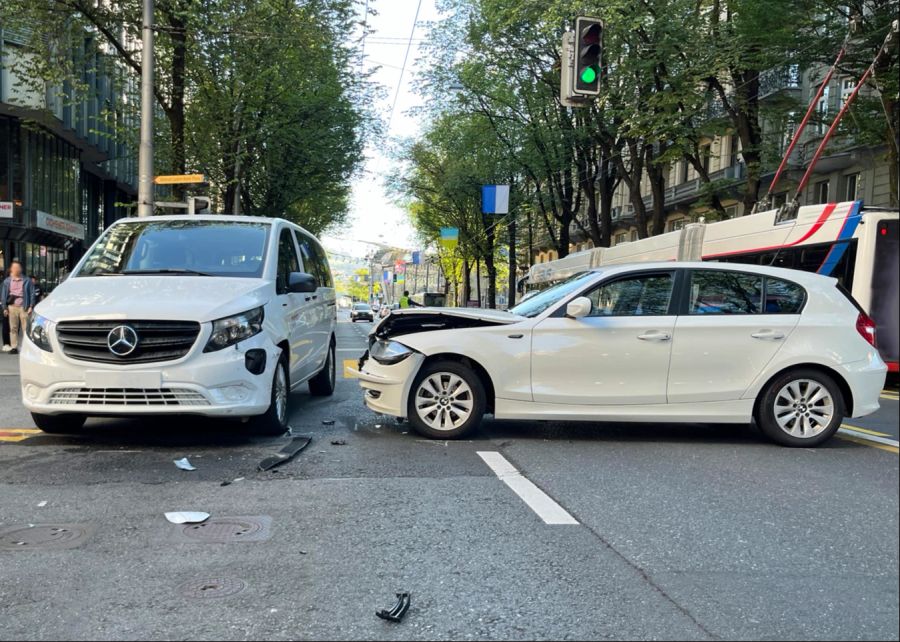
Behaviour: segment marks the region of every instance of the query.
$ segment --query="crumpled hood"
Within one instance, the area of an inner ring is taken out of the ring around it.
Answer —
[[[393,315],[445,315],[469,319],[481,320],[491,323],[508,324],[522,321],[524,317],[502,310],[475,308],[445,307],[426,307],[424,308],[408,308],[395,310],[390,313]]]
[[[513,324],[526,320],[524,317],[500,310],[473,308],[455,308],[428,307],[424,308],[410,308],[393,311],[379,323],[369,336],[370,345],[375,340],[417,333]]]
[[[260,279],[169,275],[126,275],[98,277],[71,277],[59,285],[36,309],[39,314],[53,321],[77,319],[151,319],[207,322],[258,307],[266,303],[274,291],[271,283]]]

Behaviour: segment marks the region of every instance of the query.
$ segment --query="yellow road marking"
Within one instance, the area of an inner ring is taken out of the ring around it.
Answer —
[[[343,362],[343,377],[346,379],[353,379],[357,378],[355,372],[359,366],[358,365],[358,359],[344,359]]]
[[[896,395],[886,394],[883,393],[879,396],[884,399],[894,400],[896,401],[900,400],[900,396]]]
[[[883,444],[880,444],[862,439],[842,434],[838,434],[837,437],[844,440],[867,446],[883,450],[890,453],[896,454],[900,454],[900,450],[899,448]]]
[[[890,437],[891,435],[884,433],[871,430],[843,423],[841,427],[851,430],[868,434],[881,437]]]
[[[26,439],[35,434],[39,434],[41,431],[37,429],[4,428],[3,428],[0,428],[0,442],[18,442]]]

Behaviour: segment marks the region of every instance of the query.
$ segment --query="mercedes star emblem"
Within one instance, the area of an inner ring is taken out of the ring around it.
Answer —
[[[137,347],[139,339],[135,330],[131,327],[127,325],[121,325],[112,329],[108,334],[107,343],[110,352],[118,356],[123,357],[132,353]]]

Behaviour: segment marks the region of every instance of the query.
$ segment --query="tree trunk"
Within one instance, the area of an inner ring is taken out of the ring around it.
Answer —
[[[173,47],[171,65],[172,84],[171,99],[167,113],[171,131],[172,147],[172,161],[174,174],[186,174],[185,125],[185,113],[186,61],[186,23],[179,11],[180,7],[176,7],[176,11],[167,13]],[[185,189],[183,185],[177,185],[174,190],[177,200],[185,200]]]
[[[652,145],[645,145],[646,159],[646,168],[650,183],[653,200],[652,213],[652,229],[648,231],[653,235],[661,234],[664,232],[666,216],[665,205],[665,168],[658,165],[655,161],[655,153]],[[659,155],[663,154],[665,150],[665,143],[659,143],[660,147]]]
[[[749,213],[757,201],[761,183],[762,161],[761,150],[762,140],[759,119],[759,105],[758,101],[759,83],[759,71],[752,70],[741,73],[732,73],[737,89],[735,98],[736,108],[735,125],[740,138],[742,147],[741,154],[745,162],[747,174],[743,198],[744,214]]]

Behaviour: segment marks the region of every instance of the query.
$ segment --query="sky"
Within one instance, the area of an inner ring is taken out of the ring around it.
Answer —
[[[396,138],[414,137],[422,125],[417,118],[409,114],[409,110],[420,104],[420,98],[413,90],[416,74],[420,67],[418,43],[425,36],[427,23],[438,18],[434,0],[421,0],[418,19],[414,21],[420,0],[369,0],[368,36],[364,43],[365,65],[366,70],[378,68],[372,79],[383,87],[384,97],[378,107],[386,125],[391,123],[385,139],[372,141],[367,149],[364,170],[353,187],[349,224],[321,237],[326,249],[334,253],[363,258],[375,248],[360,241],[369,241],[411,250],[418,249],[415,233],[404,210],[394,204],[384,185],[385,176],[392,170],[393,161],[383,153]],[[401,72],[411,32],[413,40],[401,81]]]

